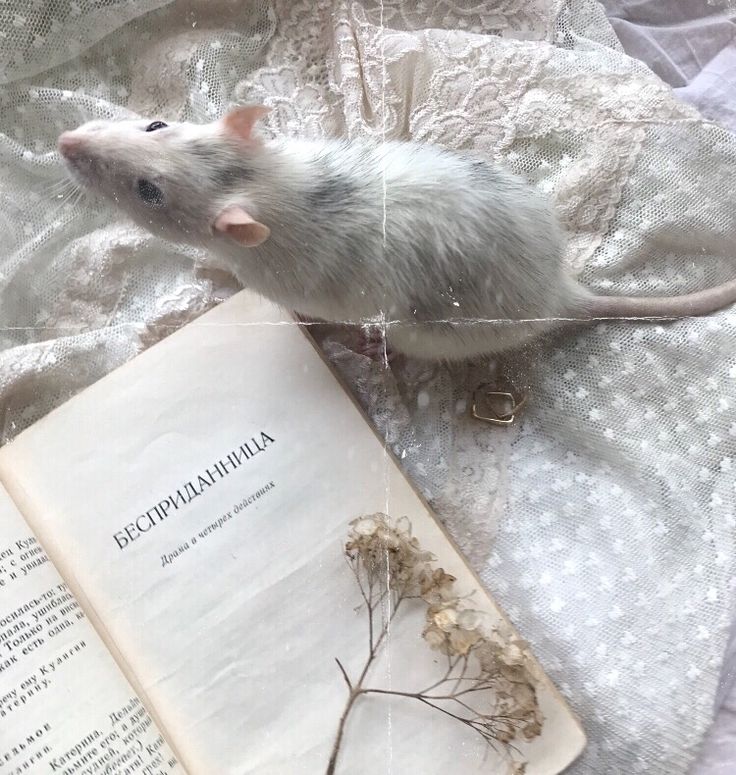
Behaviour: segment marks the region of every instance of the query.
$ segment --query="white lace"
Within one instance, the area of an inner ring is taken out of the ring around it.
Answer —
[[[1,440],[6,442],[53,407],[237,289],[232,279],[203,257],[140,233],[94,203],[68,202],[51,188],[63,175],[54,149],[57,133],[90,118],[129,114],[203,120],[218,116],[229,101],[262,101],[273,107],[266,128],[274,134],[301,136],[373,134],[478,150],[519,172],[551,196],[570,237],[569,264],[587,284],[603,293],[670,294],[705,288],[736,276],[735,138],[680,102],[647,68],[625,55],[595,0],[417,0],[280,0],[245,3],[235,0],[8,0],[0,8],[0,109],[0,374]],[[574,773],[686,773],[710,720],[734,598],[734,459],[736,455],[736,313],[727,310],[709,317],[663,325],[626,322],[593,325],[507,363],[449,368],[403,362],[391,372],[345,348],[345,332],[324,328],[319,337],[411,477],[417,482],[584,721],[591,742]],[[469,395],[480,381],[493,381],[500,374],[533,388],[523,422],[508,429],[489,428],[467,417]]]

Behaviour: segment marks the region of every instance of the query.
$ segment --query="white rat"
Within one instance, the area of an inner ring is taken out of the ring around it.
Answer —
[[[523,181],[498,166],[466,154],[408,142],[260,140],[253,127],[269,110],[261,105],[235,108],[219,120],[205,125],[156,121],[92,121],[59,136],[59,149],[74,176],[88,189],[113,201],[138,224],[169,239],[202,247],[227,260],[241,283],[300,315],[335,322],[365,324],[367,320],[382,321],[391,350],[423,359],[458,360],[508,351],[570,321],[603,318],[677,318],[710,313],[736,300],[736,281],[702,292],[675,297],[640,298],[596,296],[564,272],[564,237],[548,203]]]

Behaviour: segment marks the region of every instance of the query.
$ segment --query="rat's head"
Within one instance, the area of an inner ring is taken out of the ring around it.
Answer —
[[[267,164],[263,144],[252,133],[254,124],[269,111],[260,105],[234,108],[220,120],[209,124],[169,123],[159,120],[92,121],[59,136],[58,147],[72,175],[89,191],[112,201],[141,226],[168,239],[202,245],[214,236],[221,236],[247,246],[258,245],[270,236],[268,227],[256,221],[250,213],[257,213],[257,204],[248,193],[258,191],[259,180]]]

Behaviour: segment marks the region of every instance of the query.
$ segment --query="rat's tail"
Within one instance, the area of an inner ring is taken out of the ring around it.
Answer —
[[[707,290],[673,297],[639,297],[586,295],[582,305],[588,318],[615,319],[627,318],[640,319],[675,319],[709,314],[736,302],[736,279]]]

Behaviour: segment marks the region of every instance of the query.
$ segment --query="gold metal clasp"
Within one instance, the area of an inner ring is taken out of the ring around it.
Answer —
[[[472,415],[475,419],[492,424],[505,426],[510,425],[514,422],[519,412],[526,405],[528,398],[528,394],[524,393],[518,401],[513,393],[495,389],[489,389],[489,385],[482,385],[476,389],[473,396],[472,409]],[[482,411],[479,410],[481,393],[484,397]]]

